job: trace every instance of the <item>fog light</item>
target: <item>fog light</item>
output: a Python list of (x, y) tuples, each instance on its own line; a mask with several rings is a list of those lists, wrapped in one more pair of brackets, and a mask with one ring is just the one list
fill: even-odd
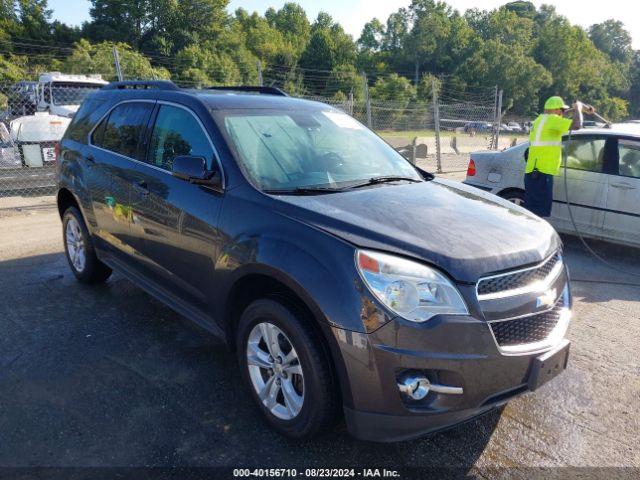
[(425, 376), (407, 375), (397, 383), (400, 392), (406, 395), (413, 400), (421, 400), (425, 398), (429, 392), (430, 382)]
[(418, 373), (407, 373), (400, 377), (397, 382), (397, 385), (400, 392), (412, 400), (421, 400), (425, 398), (430, 391), (440, 394), (455, 395), (462, 395), (464, 391), (462, 387), (443, 385), (432, 383), (422, 374)]

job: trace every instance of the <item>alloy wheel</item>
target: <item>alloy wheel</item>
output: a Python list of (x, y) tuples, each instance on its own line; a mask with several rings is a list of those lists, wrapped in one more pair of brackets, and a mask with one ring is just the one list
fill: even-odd
[(77, 220), (72, 217), (67, 221), (65, 232), (66, 238), (67, 254), (73, 267), (78, 273), (82, 273), (85, 269), (86, 265), (86, 250), (81, 228)]
[(290, 420), (296, 417), (301, 411), (304, 401), (304, 377), (300, 360), (292, 343), (285, 333), (273, 323), (263, 322), (254, 326), (249, 335), (246, 349), (247, 361), (251, 383), (261, 402), (267, 410), (276, 417), (282, 420)]

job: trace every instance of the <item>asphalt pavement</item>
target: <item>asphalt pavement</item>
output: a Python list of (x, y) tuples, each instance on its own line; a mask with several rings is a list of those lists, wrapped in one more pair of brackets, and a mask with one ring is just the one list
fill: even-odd
[[(583, 478), (614, 477), (637, 478), (640, 466), (640, 359), (640, 278), (614, 271), (599, 263), (574, 238), (566, 238), (566, 257), (573, 278), (574, 316), (568, 336), (572, 342), (568, 371), (550, 383), (509, 403), (502, 413), (495, 412), (451, 430), (414, 441), (391, 444), (362, 443), (348, 436), (343, 422), (322, 438), (306, 442), (291, 441), (271, 431), (260, 417), (240, 379), (235, 357), (209, 336), (116, 273), (105, 285), (90, 287), (78, 284), (69, 270), (62, 252), (61, 223), (49, 199), (0, 203), (0, 478), (4, 467), (114, 467), (137, 466), (180, 467), (332, 467), (365, 466), (380, 468), (450, 467), (483, 478), (531, 477), (530, 467), (565, 467), (554, 478), (565, 478), (569, 467), (582, 467)], [(596, 243), (595, 248), (617, 265), (640, 274), (640, 251)], [(635, 470), (592, 470), (597, 467), (635, 467)]]

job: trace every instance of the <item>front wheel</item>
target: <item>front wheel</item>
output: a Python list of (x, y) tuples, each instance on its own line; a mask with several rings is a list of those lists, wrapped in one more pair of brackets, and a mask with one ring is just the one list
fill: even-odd
[(74, 275), (80, 282), (90, 284), (100, 283), (106, 281), (113, 271), (98, 259), (89, 233), (83, 218), (78, 209), (74, 207), (69, 207), (65, 212), (63, 216), (63, 235), (65, 251), (69, 265)]
[(240, 318), (237, 340), (239, 363), (246, 382), (256, 403), (270, 425), (283, 434), (295, 438), (310, 438), (327, 429), (336, 417), (337, 391), (328, 357), (322, 346), (322, 341), (307, 318), (295, 309), (271, 299), (260, 299), (249, 305)]

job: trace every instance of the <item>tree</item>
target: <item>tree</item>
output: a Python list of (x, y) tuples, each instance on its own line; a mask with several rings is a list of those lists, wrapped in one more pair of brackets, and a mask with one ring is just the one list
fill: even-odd
[(518, 16), (514, 11), (510, 10), (504, 7), (498, 9), (490, 11), (480, 11), (476, 9), (469, 10), (465, 13), (465, 17), (475, 32), (484, 40), (498, 40), (503, 44), (521, 48), (529, 54), (534, 45), (534, 38), (533, 36), (535, 23), (532, 19)]
[(165, 79), (170, 77), (169, 71), (161, 67), (152, 67), (151, 63), (148, 58), (132, 49), (129, 45), (122, 43), (103, 42), (99, 44), (93, 44), (82, 38), (75, 46), (70, 56), (65, 59), (61, 66), (64, 71), (68, 73), (86, 74), (97, 73), (102, 74), (106, 80), (116, 80), (116, 75), (113, 57), (113, 47), (117, 47), (123, 74), (128, 78), (149, 79)]
[(602, 23), (592, 25), (588, 30), (588, 36), (598, 49), (603, 52), (613, 61), (618, 61), (623, 63), (627, 63), (631, 61), (633, 55), (632, 40), (630, 33), (625, 28), (623, 22), (609, 19)]
[(514, 13), (519, 17), (525, 18), (533, 20), (535, 19), (537, 13), (535, 5), (528, 1), (524, 1), (520, 0), (516, 1), (510, 2), (504, 5), (505, 9)]
[(284, 35), (285, 40), (294, 48), (296, 57), (299, 57), (306, 47), (311, 33), (311, 26), (304, 9), (298, 5), (299, 4), (289, 2), (284, 4), (282, 8), (273, 14), (273, 26)]
[(332, 71), (327, 82), (325, 93), (328, 96), (334, 96), (340, 92), (346, 96), (352, 91), (356, 100), (361, 100), (363, 97), (363, 84), (361, 76), (358, 73), (353, 65), (347, 64), (335, 66)]
[(623, 76), (621, 70), (613, 66), (605, 54), (598, 50), (580, 27), (573, 26), (563, 17), (551, 14), (541, 27), (535, 52), (535, 59), (547, 69), (552, 74), (553, 84), (548, 88), (543, 90), (543, 96), (560, 95), (567, 99), (582, 99), (599, 107), (604, 107), (609, 96), (609, 92), (613, 90), (625, 90), (626, 80)]
[(404, 48), (409, 31), (408, 18), (408, 13), (406, 9), (401, 8), (397, 12), (390, 15), (387, 20), (385, 32), (382, 43), (383, 50), (396, 54), (400, 52)]
[(409, 17), (412, 23), (412, 27), (405, 43), (405, 49), (407, 56), (412, 58), (415, 73), (413, 81), (418, 82), (420, 71), (442, 73), (449, 73), (454, 70), (456, 65), (472, 51), (478, 45), (473, 31), (463, 17), (444, 2), (436, 2), (432, 0), (413, 0), (409, 8)]
[[(315, 71), (321, 71), (331, 72), (336, 66), (341, 65), (354, 64), (356, 57), (356, 47), (351, 36), (345, 33), (341, 26), (333, 21), (331, 17), (324, 12), (320, 12), (315, 22), (311, 27), (311, 34), (309, 42), (300, 59), (300, 65), (304, 68)], [(326, 82), (318, 78), (313, 87), (314, 93), (319, 93), (326, 88)]]
[(285, 40), (283, 34), (275, 28), (269, 25), (268, 21), (256, 12), (249, 16), (243, 9), (239, 9), (236, 13), (236, 21), (240, 23), (246, 46), (256, 57), (264, 62), (268, 62), (275, 58), (278, 53), (285, 49)]
[(385, 26), (376, 18), (375, 18), (365, 24), (360, 37), (357, 42), (360, 51), (375, 52), (379, 52), (382, 47), (385, 34)]
[(19, 21), (21, 28), (20, 35), (23, 37), (36, 40), (46, 40), (49, 36), (49, 24), (51, 17), (52, 11), (48, 9), (47, 0), (18, 0), (17, 5), (19, 9)]
[(388, 101), (397, 103), (399, 106), (406, 107), (409, 101), (414, 98), (416, 94), (416, 90), (408, 79), (394, 73), (386, 77), (378, 78), (373, 86), (369, 90), (370, 95), (373, 100), (380, 101)]

